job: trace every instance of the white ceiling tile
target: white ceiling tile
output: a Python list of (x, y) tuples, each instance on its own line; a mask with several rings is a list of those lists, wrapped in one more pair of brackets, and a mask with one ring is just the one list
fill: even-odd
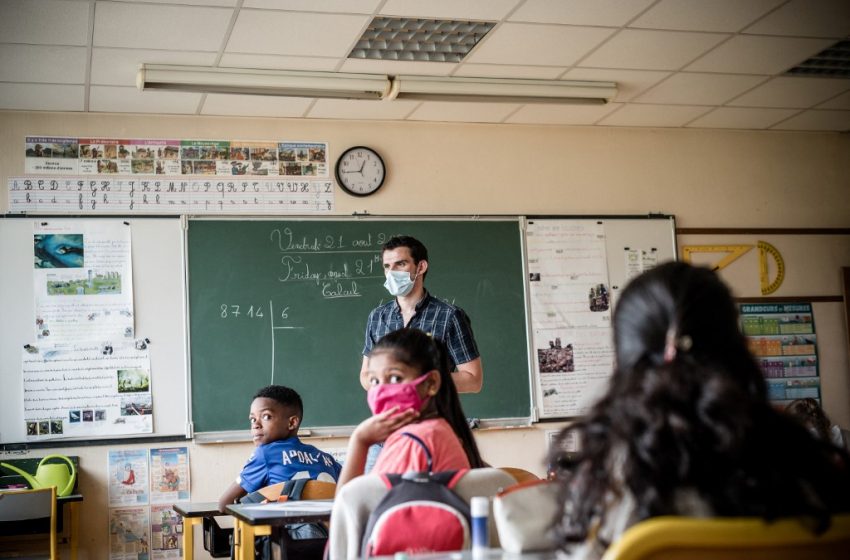
[[(201, 6), (234, 7), (236, 5), (238, 0), (179, 0), (180, 4), (188, 5)], [(156, 4), (173, 4), (178, 3), (174, 0), (111, 0), (117, 2), (149, 3)]]
[(7, 82), (26, 82), (84, 84), (86, 75), (87, 48), (81, 47), (30, 45), (0, 44), (0, 81)]
[(850, 92), (848, 92), (827, 101), (817, 106), (818, 109), (831, 109), (850, 110)]
[(662, 0), (629, 25), (629, 27), (676, 30), (727, 32), (734, 32), (738, 31), (781, 3), (785, 0), (674, 0)]
[(530, 61), (537, 65), (570, 66), (612, 34), (614, 30), (605, 28), (575, 27), (533, 24), (503, 24), (490, 32), (466, 59), (468, 62), (509, 64), (520, 65)]
[(0, 109), (19, 110), (74, 111), (84, 111), (84, 105), (85, 87), (81, 85), (61, 85), (0, 83)]
[(461, 2), (454, 0), (388, 0), (379, 10), (382, 15), (465, 20), (500, 20), (518, 4), (519, 0), (465, 0)]
[(850, 90), (850, 80), (842, 79), (829, 79), (790, 77), (777, 77), (727, 103), (731, 106), (801, 108), (807, 108), (829, 99), (842, 92)]
[(720, 105), (766, 80), (765, 76), (683, 73), (678, 73), (634, 99), (642, 103)]
[(702, 128), (751, 129), (765, 129), (797, 112), (795, 109), (753, 108), (719, 107), (689, 123), (687, 127)]
[(518, 111), (510, 116), (505, 122), (520, 124), (549, 124), (572, 125), (592, 125), (619, 107), (619, 104), (594, 105), (564, 105), (542, 104), (530, 104), (524, 106)]
[(524, 79), (556, 79), (563, 73), (566, 68), (562, 67), (532, 66), (506, 65), (490, 64), (464, 64), (453, 74), (454, 76), (471, 77), (511, 78)]
[(740, 35), (734, 37), (690, 65), (684, 70), (691, 71), (763, 74), (776, 74), (781, 73), (796, 65), (829, 45), (830, 41), (819, 39), (810, 39), (752, 36)]
[(654, 105), (628, 104), (612, 114), (602, 119), (598, 124), (604, 125), (621, 126), (654, 127), (680, 127), (708, 111), (709, 107), (699, 106), (671, 105)]
[(244, 68), (292, 70), (334, 71), (339, 62), (338, 58), (328, 58), (255, 54), (224, 53), (219, 63), (219, 67), (238, 68)]
[(792, 36), (846, 38), (850, 27), (850, 3), (846, 0), (793, 0), (743, 31), (747, 33), (774, 35), (788, 35)]
[(385, 120), (403, 120), (420, 102), (405, 100), (383, 101), (374, 101), (327, 99), (318, 99), (309, 112), (307, 116), (311, 118)]
[(73, 2), (61, 0), (1, 0), (0, 5), (0, 41), (13, 43), (70, 45), (83, 46), (88, 43), (89, 2)]
[(219, 115), (265, 117), (302, 117), (312, 101), (310, 98), (284, 97), (249, 95), (231, 95), (209, 94), (203, 104), (200, 114), (209, 115)]
[(179, 114), (194, 114), (201, 98), (202, 94), (198, 93), (162, 91), (149, 91), (141, 92), (135, 88), (127, 87), (103, 86), (91, 86), (90, 91), (89, 107), (92, 112), (117, 112)]
[(203, 51), (218, 51), (223, 41), (233, 10), (224, 8), (179, 6), (151, 4), (130, 4), (103, 2), (97, 2), (95, 17), (94, 46)]
[(445, 102), (424, 102), (409, 116), (407, 120), (466, 122), (488, 122), (492, 123), (501, 122), (521, 105), (515, 104), (490, 103)]
[(363, 15), (347, 15), (292, 12), (278, 12), (258, 10), (242, 10), (237, 19), (226, 48), (227, 53), (255, 53), (284, 55), (346, 57), (370, 18)]
[(617, 83), (618, 92), (614, 100), (622, 102), (629, 100), (670, 75), (670, 72), (615, 69), (574, 68), (564, 75), (562, 79), (575, 80), (612, 81)]
[(98, 85), (108, 85), (135, 86), (136, 75), (141, 64), (169, 64), (211, 66), (215, 61), (216, 53), (199, 52), (156, 50), (126, 49), (94, 48), (92, 52), (91, 73), (91, 83)]
[(343, 72), (395, 75), (416, 75), (447, 76), (456, 67), (455, 63), (411, 61), (389, 61), (365, 59), (346, 59), (339, 70)]
[(295, 11), (357, 13), (373, 13), (376, 8), (380, 4), (381, 0), (323, 0), (319, 1), (313, 0), (245, 0), (243, 4), (243, 8), (254, 8)]
[(649, 70), (676, 70), (712, 48), (728, 36), (720, 34), (669, 31), (631, 30), (627, 29), (618, 33), (580, 63), (580, 67), (625, 68)]
[(509, 17), (509, 21), (516, 21), (581, 25), (611, 26), (616, 27), (621, 27), (651, 4), (655, 0), (527, 0)]
[(797, 115), (772, 127), (772, 129), (781, 130), (841, 131), (850, 131), (850, 111), (808, 110)]

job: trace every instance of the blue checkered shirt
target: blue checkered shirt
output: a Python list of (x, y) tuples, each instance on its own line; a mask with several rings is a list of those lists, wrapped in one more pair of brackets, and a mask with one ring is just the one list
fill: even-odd
[[(472, 331), (469, 318), (462, 309), (431, 296), (427, 291), (425, 296), (417, 305), (414, 314), (407, 327), (420, 329), (445, 343), (448, 348), (450, 357), (454, 365), (467, 363), (480, 356)], [(396, 298), (374, 309), (368, 317), (363, 355), (368, 355), (375, 343), (386, 334), (405, 327), (401, 311)]]

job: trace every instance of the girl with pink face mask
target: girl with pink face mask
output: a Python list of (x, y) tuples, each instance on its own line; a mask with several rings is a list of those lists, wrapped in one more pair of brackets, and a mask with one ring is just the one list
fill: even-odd
[(472, 433), (467, 424), (449, 368), (448, 356), (439, 342), (420, 330), (405, 328), (389, 333), (377, 342), (368, 357), (368, 378), (370, 385), (366, 398), (374, 415), (357, 426), (350, 438), (346, 460), (337, 484), (338, 489), (351, 479), (364, 473), (368, 448), (375, 443), (386, 441), (372, 472), (378, 474), (428, 470), (428, 452), (430, 452), (433, 472), (485, 466), (480, 456)]

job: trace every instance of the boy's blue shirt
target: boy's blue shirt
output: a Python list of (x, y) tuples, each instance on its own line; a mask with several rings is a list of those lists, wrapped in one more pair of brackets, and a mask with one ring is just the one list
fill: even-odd
[(245, 491), (250, 493), (269, 485), (287, 481), (296, 478), (307, 478), (335, 482), (339, 476), (342, 467), (332, 456), (311, 445), (302, 443), (298, 437), (291, 437), (256, 447), (240, 473), (237, 482)]

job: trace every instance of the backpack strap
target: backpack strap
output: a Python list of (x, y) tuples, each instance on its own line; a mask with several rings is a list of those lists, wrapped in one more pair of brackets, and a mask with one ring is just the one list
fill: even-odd
[(309, 479), (307, 478), (302, 478), (298, 479), (291, 479), (286, 482), (281, 493), (282, 497), (284, 495), (288, 497), (288, 500), (300, 500), (304, 488)]
[(419, 437), (411, 433), (407, 432), (402, 432), (401, 436), (402, 435), (406, 436), (412, 439), (418, 443), (422, 448), (426, 456), (427, 466), (426, 472), (432, 472), (433, 462), (431, 453), (424, 441)]

